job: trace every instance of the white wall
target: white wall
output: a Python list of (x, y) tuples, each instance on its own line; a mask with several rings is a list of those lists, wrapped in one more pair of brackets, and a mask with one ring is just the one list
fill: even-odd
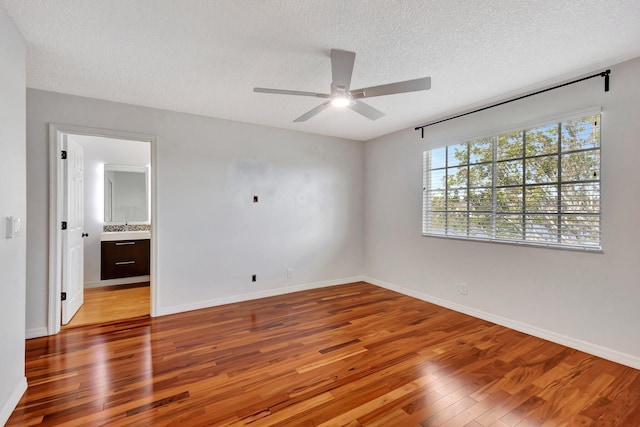
[(84, 174), (85, 232), (90, 235), (84, 239), (84, 282), (86, 287), (102, 286), (100, 278), (100, 254), (101, 250), (100, 235), (103, 230), (104, 221), (103, 164), (134, 166), (150, 166), (150, 143), (145, 142), (88, 136), (70, 135), (69, 138), (83, 147), (84, 153)]
[[(501, 107), (427, 128), (423, 140), (413, 128), (367, 142), (365, 148), (365, 273), (376, 283), (547, 338), (640, 368), (640, 280), (638, 243), (640, 239), (640, 168), (637, 163), (640, 158), (640, 83), (640, 58), (612, 67), (611, 92), (603, 92), (603, 79), (598, 78)], [(427, 149), (463, 141), (520, 123), (587, 108), (595, 105), (602, 105), (602, 229), (604, 253), (600, 254), (489, 243), (421, 237), (422, 181), (422, 152)], [(460, 282), (467, 282), (469, 289), (467, 296), (457, 293)]]
[[(47, 123), (60, 123), (157, 135), (156, 160), (151, 162), (157, 173), (157, 224), (153, 224), (158, 246), (158, 273), (155, 279), (159, 295), (159, 314), (167, 313), (303, 288), (343, 282), (362, 274), (363, 190), (363, 143), (228, 121), (29, 89), (27, 95), (28, 200), (30, 228), (27, 251), (29, 260), (27, 303), (27, 329), (36, 331), (46, 325), (47, 301), (48, 172)], [(286, 279), (286, 268), (294, 268), (294, 278)], [(257, 274), (259, 280), (251, 287), (251, 274)], [(259, 196), (260, 203), (252, 203), (253, 194)]]
[[(0, 6), (0, 63), (2, 68), (0, 82), (0, 183), (0, 264), (0, 426), (5, 423), (27, 386), (24, 367), (25, 347), (25, 283), (26, 249), (26, 165), (25, 138), (25, 42), (4, 8)], [(17, 237), (6, 238), (6, 220), (8, 216), (20, 217), (21, 221), (21, 229)]]

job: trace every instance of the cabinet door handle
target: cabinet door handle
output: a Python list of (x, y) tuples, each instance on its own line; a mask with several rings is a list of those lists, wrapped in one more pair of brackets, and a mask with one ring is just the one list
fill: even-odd
[(125, 261), (121, 262), (116, 262), (115, 265), (124, 265), (135, 264), (135, 261)]
[(132, 242), (116, 242), (115, 244), (116, 246), (125, 245), (134, 245), (137, 243), (134, 241), (130, 241)]

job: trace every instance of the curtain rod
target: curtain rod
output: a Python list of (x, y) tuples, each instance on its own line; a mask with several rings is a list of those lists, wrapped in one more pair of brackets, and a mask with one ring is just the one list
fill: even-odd
[(424, 138), (424, 128), (430, 126), (451, 120), (472, 114), (509, 103), (536, 95), (577, 83), (597, 77), (604, 77), (604, 91), (609, 92), (609, 84), (611, 69), (604, 70), (605, 71), (578, 79), (561, 84), (545, 89), (523, 95), (471, 111), (422, 125), (415, 127), (414, 131), (421, 130), (421, 138)]

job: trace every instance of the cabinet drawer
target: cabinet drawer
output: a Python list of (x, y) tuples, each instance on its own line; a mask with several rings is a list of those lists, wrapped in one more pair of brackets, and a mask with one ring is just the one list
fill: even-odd
[(128, 260), (134, 258), (138, 258), (147, 256), (149, 252), (149, 240), (128, 240), (124, 241), (105, 241), (101, 242), (102, 248), (102, 255), (103, 259), (116, 260), (114, 261)]
[(101, 242), (101, 280), (147, 275), (150, 274), (150, 240), (106, 241)]

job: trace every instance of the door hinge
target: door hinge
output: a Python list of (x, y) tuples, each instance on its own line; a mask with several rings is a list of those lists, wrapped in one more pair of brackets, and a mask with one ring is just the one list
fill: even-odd
[(65, 292), (61, 292), (61, 301), (66, 301), (67, 297), (67, 293)]
[(67, 223), (66, 221), (62, 221), (61, 224), (61, 230), (67, 230)]
[(66, 160), (67, 158), (67, 152), (66, 150), (62, 150), (61, 153), (61, 158), (62, 160)]

